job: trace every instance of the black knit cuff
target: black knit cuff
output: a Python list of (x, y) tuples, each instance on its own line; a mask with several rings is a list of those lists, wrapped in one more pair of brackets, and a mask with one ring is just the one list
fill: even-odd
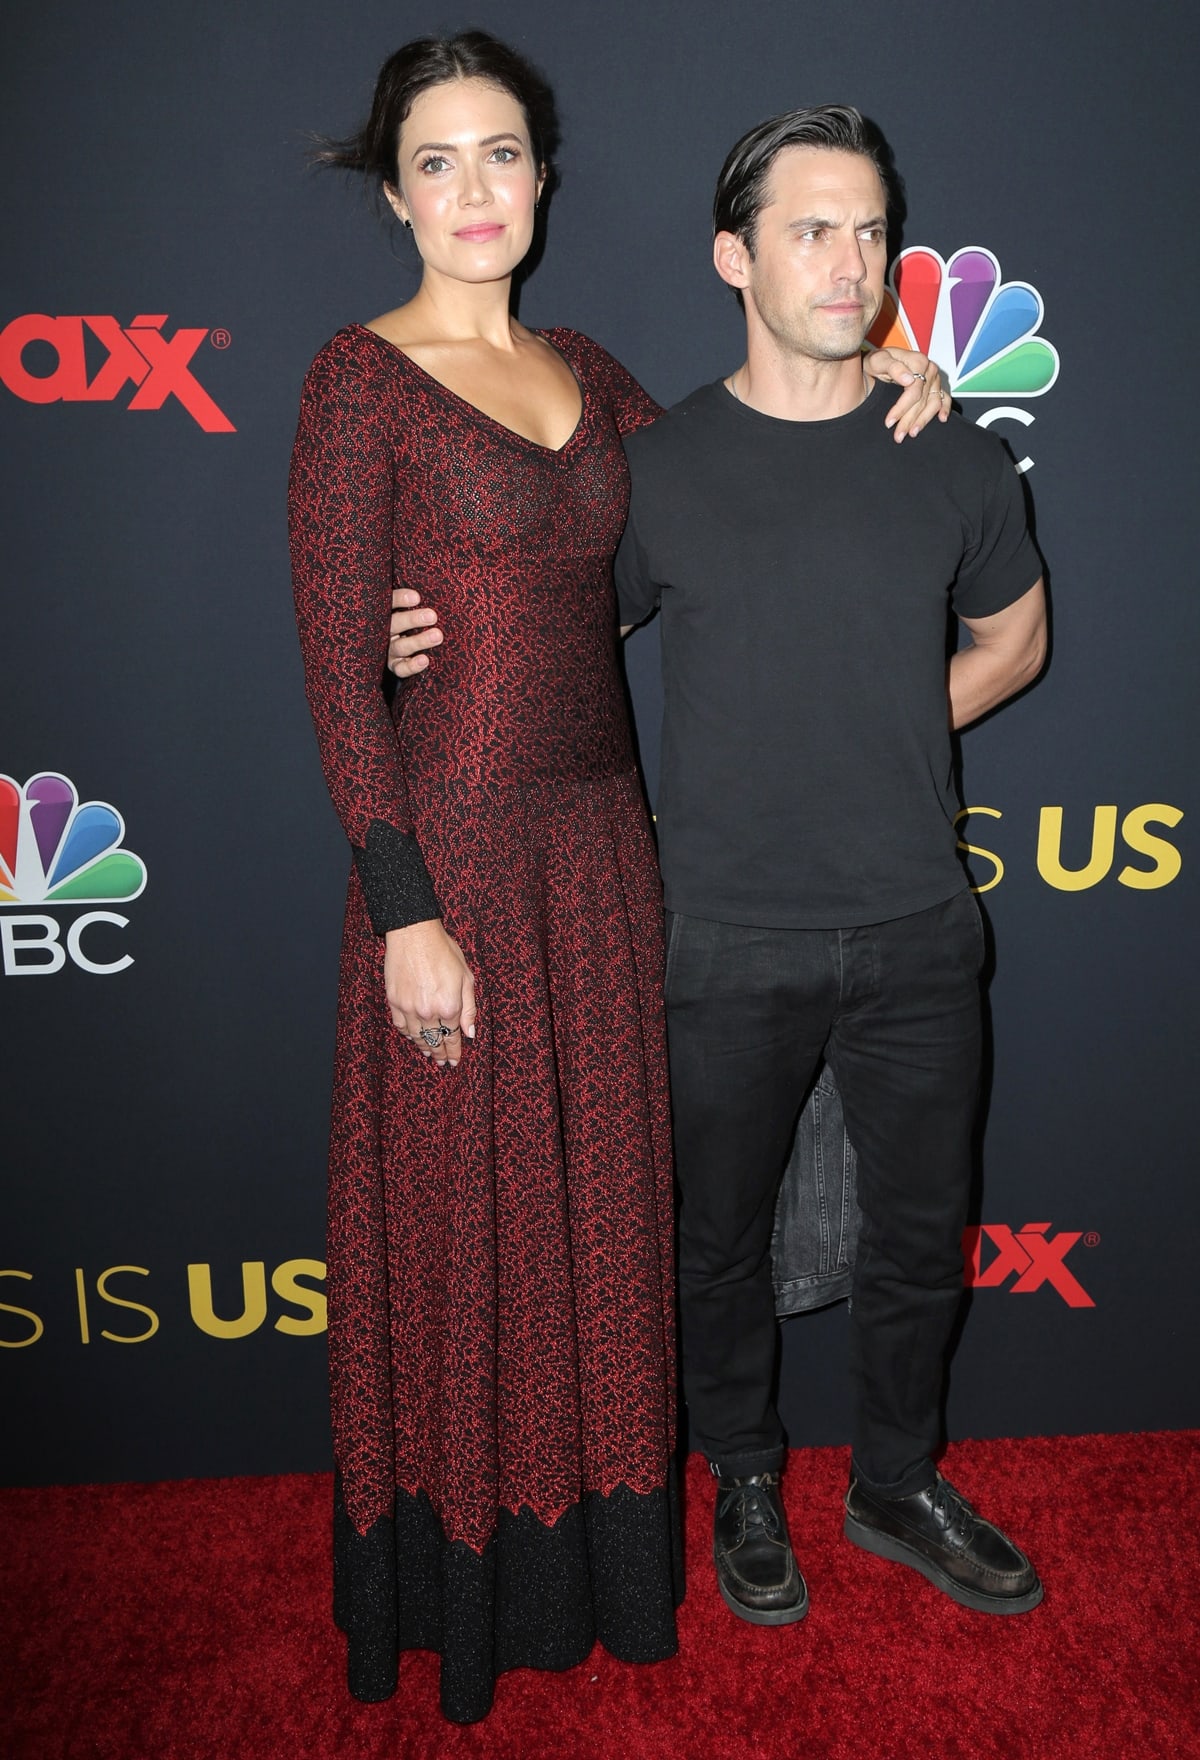
[(366, 846), (354, 848), (354, 857), (372, 927), (377, 935), (384, 935), (390, 930), (441, 917), (442, 912), (416, 838), (376, 819), (369, 827)]

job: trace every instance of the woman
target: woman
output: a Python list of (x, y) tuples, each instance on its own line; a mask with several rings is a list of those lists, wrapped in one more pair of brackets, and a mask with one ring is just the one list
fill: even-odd
[[(375, 176), (423, 261), (421, 289), (406, 305), (334, 337), (307, 374), (290, 484), (293, 569), (307, 686), (330, 791), (355, 852), (343, 946), (331, 1164), (329, 1249), (330, 1341), (336, 1471), (335, 1615), (349, 1637), (350, 1690), (372, 1700), (393, 1691), (400, 1649), (440, 1651), (442, 1709), (457, 1722), (486, 1714), (496, 1674), (516, 1665), (560, 1669), (583, 1660), (596, 1637), (623, 1660), (654, 1660), (674, 1654), (674, 1608), (682, 1593), (674, 1502), (672, 1186), (661, 1003), (661, 898), (618, 675), (610, 566), (628, 500), (620, 436), (654, 418), (656, 406), (604, 350), (572, 330), (528, 331), (509, 315), (511, 277), (529, 250), (555, 132), (551, 96), (538, 75), (506, 46), (478, 32), (406, 45), (384, 65), (363, 134), (326, 159)], [(393, 586), (434, 601), (448, 640), (438, 664), (404, 689), (394, 722), (381, 687)]]

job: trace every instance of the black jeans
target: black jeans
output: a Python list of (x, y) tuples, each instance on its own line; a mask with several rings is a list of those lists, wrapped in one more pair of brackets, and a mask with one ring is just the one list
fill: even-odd
[(870, 1487), (900, 1497), (932, 1483), (947, 1347), (963, 1289), (961, 1237), (966, 1215), (981, 1044), (979, 976), (985, 948), (975, 897), (965, 890), (931, 909), (880, 924), (843, 930), (759, 929), (668, 914), (666, 993), (677, 1168), (680, 1187), (679, 1279), (684, 1388), (694, 1442), (724, 1474), (772, 1471), (782, 1465), (785, 1437), (771, 1396), (778, 1342), (769, 1254), (774, 1204), (798, 1114), (823, 1054), (834, 1070), (858, 1162), (858, 1197), (863, 1216), (851, 1303), (851, 1364), (855, 1396), (853, 1469)]

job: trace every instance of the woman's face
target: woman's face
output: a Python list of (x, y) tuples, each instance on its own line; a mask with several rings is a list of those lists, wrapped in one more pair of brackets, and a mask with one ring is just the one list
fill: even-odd
[(463, 79), (430, 87), (417, 98), (400, 131), (398, 151), (398, 187), (387, 191), (389, 202), (400, 219), (411, 221), (415, 241), (426, 268), (458, 281), (482, 283), (508, 277), (527, 253), (532, 238), (535, 206), (542, 182), (541, 168), (533, 164), (527, 125), (520, 104), (508, 92), (477, 79)]

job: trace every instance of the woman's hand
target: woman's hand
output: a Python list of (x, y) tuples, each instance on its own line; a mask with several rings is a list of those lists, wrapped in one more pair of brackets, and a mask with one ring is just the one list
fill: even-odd
[(392, 596), (393, 612), (389, 627), (388, 667), (399, 679), (415, 676), (429, 666), (428, 650), (440, 644), (444, 635), (437, 625), (436, 609), (421, 606), (420, 596), (413, 588), (394, 589)]
[(386, 996), (394, 1026), (436, 1063), (456, 1067), (462, 1054), (463, 1038), (474, 1038), (476, 1014), (473, 979), (459, 946), (445, 931), (440, 920), (436, 919), (389, 931), (385, 938), (384, 976)]
[(864, 364), (865, 372), (874, 380), (899, 384), (907, 388), (893, 404), (884, 424), (895, 429), (894, 439), (899, 443), (909, 434), (917, 434), (935, 418), (946, 422), (953, 407), (950, 396), (942, 385), (939, 368), (922, 353), (885, 347), (867, 355)]

